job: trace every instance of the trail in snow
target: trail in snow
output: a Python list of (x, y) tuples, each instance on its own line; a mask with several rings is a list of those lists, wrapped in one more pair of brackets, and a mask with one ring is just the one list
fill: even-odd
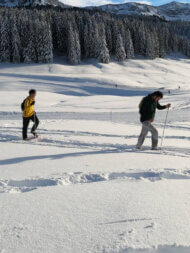
[(166, 169), (163, 171), (149, 171), (129, 173), (123, 172), (109, 173), (107, 174), (103, 173), (89, 174), (85, 174), (81, 172), (70, 173), (66, 173), (60, 177), (54, 178), (56, 177), (48, 178), (38, 178), (34, 179), (16, 180), (0, 180), (0, 193), (23, 193), (34, 190), (38, 189), (39, 187), (62, 186), (70, 185), (74, 184), (95, 183), (106, 181), (115, 180), (149, 180), (150, 182), (154, 182), (160, 180), (166, 179), (177, 180), (181, 180), (190, 179), (190, 170), (184, 171), (180, 173), (172, 169)]
[[(19, 127), (19, 122), (14, 123), (16, 127), (11, 126), (11, 122), (7, 121), (4, 126), (0, 127), (1, 132), (0, 135), (0, 142), (22, 143), (26, 145), (51, 146), (64, 148), (65, 147), (85, 149), (91, 149), (98, 152), (131, 152), (151, 154), (174, 156), (189, 157), (190, 153), (190, 149), (185, 145), (188, 144), (190, 139), (190, 126), (178, 126), (167, 124), (167, 130), (164, 142), (165, 145), (162, 150), (155, 151), (151, 151), (149, 147), (145, 147), (140, 151), (135, 150), (135, 146), (138, 136), (140, 128), (140, 125), (132, 124), (128, 125), (111, 122), (105, 125), (116, 129), (125, 129), (126, 132), (113, 134), (90, 131), (90, 128), (86, 127), (89, 131), (84, 131), (84, 126), (89, 124), (85, 121), (81, 121), (80, 129), (74, 130), (65, 129), (65, 127), (69, 126), (69, 121), (55, 120), (51, 121), (47, 121), (43, 121), (43, 126), (39, 130), (41, 135), (39, 139), (30, 140), (30, 144), (21, 140), (21, 127)], [(59, 129), (54, 129), (50, 128), (46, 129), (44, 127), (50, 125), (58, 125)], [(163, 125), (158, 124), (156, 125), (160, 130), (161, 134)], [(177, 141), (180, 141), (178, 147), (171, 145)], [(70, 123), (73, 124), (74, 120), (70, 121)], [(146, 139), (150, 141), (150, 136)], [(130, 117), (129, 116), (126, 112), (126, 117)], [(62, 131), (60, 128), (62, 127)], [(0, 164), (2, 163), (0, 160)]]

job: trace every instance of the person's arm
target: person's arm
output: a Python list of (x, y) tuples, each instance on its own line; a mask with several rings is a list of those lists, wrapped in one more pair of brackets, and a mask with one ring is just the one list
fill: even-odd
[(35, 104), (35, 101), (32, 101), (31, 104), (29, 99), (26, 99), (25, 102), (24, 108), (25, 106), (25, 108), (29, 108), (31, 106)]
[(166, 105), (163, 106), (159, 104), (161, 103), (157, 102), (157, 109), (159, 110), (163, 110), (167, 108)]
[(171, 106), (171, 104), (163, 105), (165, 106), (160, 105), (159, 101), (158, 103), (157, 101), (157, 109), (162, 110), (167, 109), (165, 108), (170, 108)]

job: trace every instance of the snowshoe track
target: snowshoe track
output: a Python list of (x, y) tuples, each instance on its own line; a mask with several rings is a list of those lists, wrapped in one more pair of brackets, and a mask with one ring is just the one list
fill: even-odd
[(155, 182), (157, 181), (166, 179), (173, 180), (185, 180), (190, 179), (190, 171), (188, 170), (181, 173), (177, 173), (177, 172), (170, 169), (166, 169), (165, 171), (161, 172), (148, 171), (144, 172), (115, 172), (107, 174), (100, 173), (92, 174), (85, 174), (81, 172), (70, 173), (66, 173), (61, 176), (54, 177), (50, 178), (37, 178), (33, 179), (15, 180), (0, 180), (0, 193), (23, 193), (35, 190), (42, 187), (59, 186), (64, 186), (74, 184), (96, 183), (101, 182), (108, 182), (112, 180), (137, 180), (135, 181), (146, 180), (151, 182)]

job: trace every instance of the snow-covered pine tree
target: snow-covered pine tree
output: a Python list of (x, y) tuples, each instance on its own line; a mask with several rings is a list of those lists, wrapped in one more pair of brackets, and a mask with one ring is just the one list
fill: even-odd
[(28, 44), (29, 30), (29, 17), (26, 12), (27, 11), (21, 10), (23, 11), (16, 11), (16, 9), (15, 8), (17, 19), (17, 29), (19, 33), (20, 43), (20, 50), (19, 48), (20, 54), (20, 61), (23, 62), (24, 62), (24, 54), (23, 56), (24, 51)]
[(52, 17), (52, 25), (51, 23), (53, 42), (53, 46), (54, 50), (57, 50), (62, 54), (66, 55), (67, 53), (67, 39), (68, 23), (67, 21), (69, 17), (67, 16), (67, 12), (63, 14), (64, 13), (58, 12), (53, 12)]
[(166, 54), (166, 51), (164, 41), (162, 37), (159, 37), (159, 56), (157, 57), (164, 58)]
[(0, 32), (0, 61), (3, 62), (10, 62), (11, 55), (10, 48), (10, 35), (9, 37), (10, 32), (10, 28), (9, 23), (8, 14), (7, 11), (1, 21)]
[(169, 44), (170, 52), (176, 52), (174, 53), (178, 52), (178, 43), (179, 39), (178, 39), (177, 35), (173, 34), (170, 34), (169, 40)]
[(81, 59), (81, 50), (79, 37), (78, 30), (77, 32), (76, 28), (77, 27), (73, 28), (70, 22), (68, 32), (68, 37), (67, 54), (67, 58), (69, 62), (70, 63), (76, 65), (74, 64), (79, 64)]
[[(22, 54), (23, 62), (28, 63), (28, 64), (34, 62), (38, 62), (37, 56), (36, 43), (36, 38), (35, 34), (36, 32), (36, 28), (35, 30), (36, 25), (35, 21), (29, 20), (25, 23), (26, 25), (26, 27), (22, 27), (22, 34), (23, 36), (21, 37), (22, 39), (22, 49), (23, 47)], [(24, 39), (23, 35), (24, 36), (26, 36)], [(27, 27), (27, 31), (26, 29)]]
[(84, 42), (85, 58), (97, 58), (97, 43), (99, 38), (98, 37), (98, 25), (94, 17), (90, 17), (89, 15), (86, 15), (86, 20), (84, 28)]
[(159, 57), (164, 58), (166, 54), (168, 51), (168, 29), (162, 28), (164, 29), (159, 28), (158, 34), (157, 37), (158, 35), (159, 45)]
[(186, 52), (186, 57), (187, 55), (190, 59), (190, 41), (188, 39), (187, 43)]
[(38, 20), (38, 21), (35, 22), (35, 43), (37, 55), (37, 61), (40, 63), (45, 63), (52, 62), (53, 60), (53, 50), (52, 37), (51, 33), (50, 26), (47, 22)]
[(133, 43), (131, 38), (131, 34), (128, 28), (125, 33), (125, 45), (126, 57), (129, 59), (133, 59), (134, 57), (134, 50)]
[(168, 27), (164, 27), (162, 30), (161, 35), (162, 39), (163, 37), (166, 52), (167, 54), (169, 51), (169, 41), (170, 33)]
[(81, 58), (84, 57), (84, 40), (83, 35), (84, 29), (83, 31), (84, 26), (84, 22), (83, 15), (80, 14), (80, 12), (76, 12), (75, 18), (75, 22), (74, 22), (76, 29), (78, 33), (80, 44)]
[(85, 23), (84, 27), (83, 38), (84, 55), (85, 58), (88, 58), (90, 55), (90, 50), (89, 35), (89, 27), (88, 23)]
[(179, 51), (183, 53), (185, 55), (189, 57), (190, 57), (190, 41), (186, 40), (188, 39), (181, 38), (179, 42), (179, 46), (178, 44), (179, 48)]
[(97, 57), (99, 61), (99, 62), (104, 63), (109, 63), (110, 59), (109, 51), (107, 47), (105, 32), (105, 27), (101, 24), (99, 27), (99, 36), (97, 44)]
[(124, 46), (123, 41), (121, 34), (118, 33), (116, 43), (115, 58), (117, 61), (124, 61), (126, 58), (126, 54)]
[(112, 32), (111, 26), (111, 22), (109, 19), (109, 22), (105, 24), (106, 28), (105, 26), (106, 39), (107, 47), (111, 55), (113, 52), (113, 40), (112, 35), (113, 37)]
[(98, 58), (99, 62), (104, 63), (109, 63), (110, 59), (109, 51), (107, 47), (107, 45), (105, 39), (103, 40), (101, 40), (99, 44), (100, 45), (100, 49)]
[(33, 62), (37, 62), (37, 58), (36, 51), (34, 47), (33, 40), (31, 39), (32, 40), (28, 40), (28, 43), (26, 47), (24, 48), (23, 49), (23, 61), (24, 63), (28, 63), (28, 64)]
[(21, 44), (20, 37), (17, 27), (16, 20), (11, 20), (11, 58), (12, 62), (17, 63), (21, 62), (20, 61), (20, 54)]
[(145, 26), (144, 22), (142, 22), (138, 24), (136, 28), (135, 37), (135, 53), (138, 54), (145, 56), (146, 52), (146, 46), (147, 48), (146, 41), (146, 37), (148, 33), (149, 33), (145, 27)]
[(155, 29), (154, 29), (152, 34), (151, 32), (152, 41), (154, 49), (154, 58), (156, 58), (160, 57), (160, 46), (158, 37), (157, 33), (158, 35), (158, 31)]
[(151, 33), (148, 33), (146, 37), (146, 49), (145, 56), (150, 59), (154, 59), (155, 57), (155, 49), (153, 37)]

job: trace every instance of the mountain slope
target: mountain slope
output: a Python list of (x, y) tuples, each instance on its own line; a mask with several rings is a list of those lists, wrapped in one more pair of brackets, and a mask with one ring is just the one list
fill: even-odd
[(156, 7), (144, 4), (143, 4), (132, 2), (123, 4), (118, 4), (116, 5), (112, 4), (104, 5), (96, 8), (103, 10), (101, 11), (104, 11), (109, 12), (114, 14), (123, 15), (127, 14), (132, 15), (155, 15), (160, 16), (160, 14), (157, 8)]
[[(143, 4), (131, 2), (127, 3), (121, 4), (110, 4), (97, 7), (95, 7), (97, 9), (115, 14), (120, 15), (141, 15), (152, 16), (154, 15), (159, 17), (164, 18), (167, 20), (179, 20), (190, 21), (190, 3), (186, 3), (171, 2), (171, 3), (159, 6), (154, 6)], [(93, 9), (94, 7), (90, 7), (90, 9)]]
[(64, 8), (70, 8), (70, 6), (68, 5), (66, 5), (61, 2), (57, 0), (0, 0), (0, 6), (8, 7), (12, 7), (23, 6), (21, 7), (34, 6), (32, 7), (40, 5), (41, 6), (48, 6), (46, 5), (54, 6), (58, 6)]
[(190, 21), (190, 3), (183, 3), (175, 2), (171, 2), (171, 3), (159, 6), (158, 8), (160, 13), (168, 20), (179, 20)]

